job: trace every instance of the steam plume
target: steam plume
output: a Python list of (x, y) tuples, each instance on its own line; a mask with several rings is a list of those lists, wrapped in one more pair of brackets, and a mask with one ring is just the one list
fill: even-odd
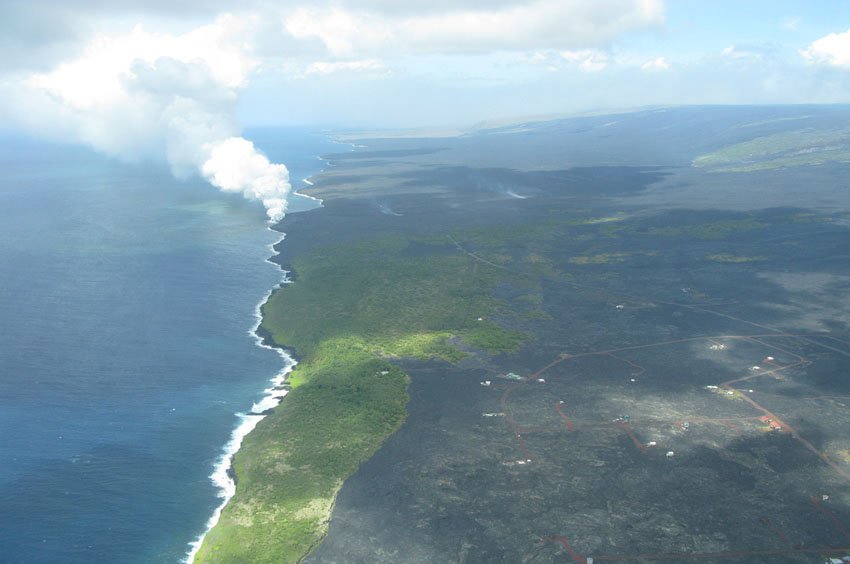
[(3, 98), (16, 105), (13, 112), (19, 122), (28, 129), (49, 137), (83, 142), (106, 154), (133, 161), (152, 158), (166, 161), (177, 178), (200, 175), (223, 191), (240, 193), (263, 204), (271, 222), (283, 218), (290, 189), (289, 174), (284, 165), (272, 163), (247, 140), (241, 137), (234, 115), (237, 95), (256, 63), (249, 57), (247, 45), (252, 21), (223, 15), (213, 23), (181, 35), (151, 33), (138, 26), (128, 34), (98, 36), (77, 59), (60, 64), (48, 72), (30, 75), (15, 85), (16, 90)]
[(261, 201), (265, 207), (270, 220), (277, 221), (282, 218), (286, 210), (286, 199), (290, 191), (289, 174), (287, 168), (281, 164), (273, 164), (255, 149), (253, 143), (240, 137), (231, 137), (211, 147), (210, 158), (203, 163), (201, 170), (205, 178), (212, 184), (227, 192), (239, 192), (248, 198)]

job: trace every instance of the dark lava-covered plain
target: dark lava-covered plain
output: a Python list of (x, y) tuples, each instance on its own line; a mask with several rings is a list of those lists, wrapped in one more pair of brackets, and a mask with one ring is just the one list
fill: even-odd
[[(850, 165), (825, 158), (794, 166), (760, 166), (765, 155), (721, 151), (748, 141), (786, 133), (847, 128), (850, 113), (848, 107), (674, 108), (482, 129), (456, 138), (362, 139), (355, 150), (330, 157), (333, 166), (317, 180), (314, 193), (327, 199), (324, 208), (284, 220), (283, 264), (323, 243), (396, 235), (410, 241), (405, 252), (424, 261), (437, 254), (463, 254), (471, 269), (507, 269), (511, 277), (494, 290), (503, 307), (493, 321), (527, 336), (518, 353), (492, 355), (459, 343), (469, 356), (457, 362), (396, 360), (411, 377), (407, 421), (340, 489), (326, 540), (308, 558), (308, 562), (577, 562), (593, 561), (816, 562), (850, 553), (850, 206)], [(699, 156), (716, 153), (742, 159), (735, 171), (692, 167)], [(815, 154), (820, 147), (800, 146), (796, 154)], [(766, 151), (772, 164), (785, 156)]]

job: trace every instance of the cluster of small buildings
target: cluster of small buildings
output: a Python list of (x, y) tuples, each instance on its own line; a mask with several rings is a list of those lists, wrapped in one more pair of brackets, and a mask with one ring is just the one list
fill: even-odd
[(760, 420), (768, 426), (770, 430), (777, 431), (782, 431), (782, 427), (780, 423), (773, 419), (765, 415), (760, 417)]
[(526, 465), (532, 462), (532, 460), (530, 459), (519, 459), (521, 460), (511, 461), (503, 461), (501, 464), (504, 466), (525, 465)]
[[(735, 396), (735, 390), (722, 390), (716, 385), (707, 385), (703, 388), (710, 391), (715, 393), (722, 394), (728, 396)], [(749, 390), (751, 392), (753, 391)]]

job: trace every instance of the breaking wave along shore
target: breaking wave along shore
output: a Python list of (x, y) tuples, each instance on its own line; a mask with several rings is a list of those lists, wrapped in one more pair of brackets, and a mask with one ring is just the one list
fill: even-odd
[[(266, 415), (268, 411), (278, 406), (287, 393), (286, 378), (297, 363), (286, 349), (271, 345), (259, 332), (262, 321), (262, 308), (274, 291), (282, 285), (290, 282), (285, 271), (283, 271), (283, 278), (278, 286), (268, 291), (254, 309), (255, 324), (250, 331), (258, 347), (275, 351), (283, 360), (283, 368), (269, 381), (271, 385), (264, 390), (262, 398), (253, 404), (250, 411), (236, 414), (239, 422), (231, 434), (230, 440), (225, 444), (210, 476), (211, 480), (218, 489), (218, 495), (221, 501), (207, 522), (204, 532), (195, 540), (190, 543), (190, 548), (185, 561), (191, 564), (206, 535), (218, 522), (223, 509), (236, 492), (236, 482), (232, 468), (232, 461), (244, 439)], [(285, 233), (281, 238), (269, 247), (273, 254), (275, 246), (285, 239)], [(270, 259), (265, 260), (274, 264)]]

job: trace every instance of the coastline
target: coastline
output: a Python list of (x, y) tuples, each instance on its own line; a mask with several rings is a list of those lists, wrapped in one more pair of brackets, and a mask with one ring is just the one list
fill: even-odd
[[(276, 352), (283, 360), (283, 368), (268, 381), (270, 385), (263, 390), (263, 396), (246, 412), (237, 412), (235, 415), (238, 421), (214, 466), (209, 478), (218, 490), (217, 495), (221, 500), (206, 523), (204, 531), (193, 541), (189, 542), (189, 549), (184, 562), (191, 564), (209, 532), (216, 526), (225, 507), (235, 493), (237, 480), (233, 464), (234, 457), (239, 450), (244, 439), (269, 412), (280, 404), (288, 392), (287, 377), (298, 363), (291, 353), (283, 347), (275, 346), (266, 332), (261, 330), (262, 318), (262, 308), (267, 302), (275, 290), (291, 282), (286, 271), (270, 259), (276, 254), (274, 247), (285, 239), (285, 233), (280, 232), (282, 237), (276, 242), (269, 245), (272, 254), (265, 260), (281, 269), (282, 280), (274, 287), (268, 291), (255, 307), (254, 313), (255, 323), (249, 332), (258, 347)], [(268, 230), (275, 231), (271, 225)]]
[[(271, 411), (281, 403), (290, 390), (288, 379), (298, 362), (293, 351), (276, 344), (270, 333), (262, 328), (263, 316), (262, 310), (276, 290), (294, 281), (288, 270), (273, 260), (279, 253), (275, 248), (286, 239), (286, 233), (277, 229), (282, 220), (267, 226), (268, 230), (281, 235), (278, 239), (268, 245), (269, 254), (265, 260), (279, 269), (281, 273), (281, 280), (267, 292), (256, 305), (254, 311), (254, 324), (248, 332), (255, 340), (256, 346), (276, 352), (283, 362), (283, 367), (268, 381), (270, 385), (264, 389), (262, 397), (246, 412), (235, 412), (238, 423), (231, 433), (229, 440), (225, 443), (209, 477), (218, 490), (217, 495), (221, 500), (207, 521), (203, 532), (194, 540), (188, 543), (189, 549), (183, 562), (192, 564), (207, 535), (219, 522), (222, 512), (236, 492), (237, 477), (234, 466), (234, 460), (241, 447), (244, 440)], [(324, 201), (301, 191), (313, 186), (312, 178), (320, 174), (331, 165), (330, 161), (321, 155), (315, 155), (323, 164), (322, 168), (301, 180), (305, 188), (294, 190), (290, 194), (317, 202), (315, 208), (294, 211), (288, 213), (300, 213), (322, 207)], [(338, 144), (354, 146), (327, 135), (328, 140)]]

